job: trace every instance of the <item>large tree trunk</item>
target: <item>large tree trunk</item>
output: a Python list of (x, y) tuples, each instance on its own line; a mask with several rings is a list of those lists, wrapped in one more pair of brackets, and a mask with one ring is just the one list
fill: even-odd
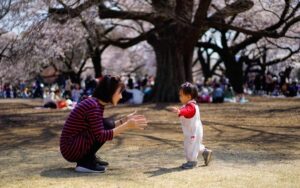
[(102, 75), (101, 57), (100, 49), (99, 48), (95, 48), (92, 54), (91, 55), (93, 65), (95, 74), (95, 78), (101, 77)]
[(193, 81), (192, 74), (192, 66), (193, 48), (178, 41), (180, 39), (170, 32), (164, 37), (158, 37), (151, 41), (147, 41), (153, 46), (156, 56), (157, 64), (157, 69), (155, 82), (154, 93), (154, 98), (153, 98), (155, 102), (179, 102), (178, 94), (178, 90), (181, 84), (187, 81), (191, 82)]
[(209, 69), (211, 69), (210, 66), (210, 59), (208, 58), (204, 59), (206, 58), (204, 57), (200, 48), (198, 48), (198, 58), (201, 65), (202, 71), (204, 78), (204, 83), (206, 83), (210, 77), (211, 78), (213, 76), (213, 72)]
[(226, 70), (225, 74), (228, 79), (234, 90), (237, 94), (242, 94), (243, 92), (243, 82), (244, 84), (243, 75), (243, 63), (241, 62), (236, 61), (235, 57), (233, 56), (227, 55), (224, 59)]
[(69, 71), (71, 72), (68, 72), (68, 76), (69, 76), (72, 82), (72, 83), (76, 83), (80, 84), (81, 79), (80, 81), (81, 73), (77, 73), (73, 71)]

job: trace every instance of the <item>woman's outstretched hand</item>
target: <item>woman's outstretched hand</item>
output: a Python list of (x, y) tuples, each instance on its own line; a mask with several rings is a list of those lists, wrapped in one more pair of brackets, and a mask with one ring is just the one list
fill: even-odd
[(142, 130), (146, 128), (148, 123), (144, 115), (137, 115), (135, 110), (135, 112), (130, 114), (127, 116), (126, 117), (126, 123), (124, 123), (117, 127), (113, 129), (113, 135), (114, 137), (129, 129), (138, 129)]
[(127, 121), (132, 117), (136, 115), (137, 111), (136, 110), (132, 113), (127, 115), (126, 117), (126, 121)]
[(140, 129), (142, 130), (146, 128), (147, 127), (147, 123), (148, 123), (144, 115), (137, 115), (135, 110), (135, 112), (131, 114), (130, 114), (127, 116), (128, 120), (127, 119), (128, 128), (131, 129)]

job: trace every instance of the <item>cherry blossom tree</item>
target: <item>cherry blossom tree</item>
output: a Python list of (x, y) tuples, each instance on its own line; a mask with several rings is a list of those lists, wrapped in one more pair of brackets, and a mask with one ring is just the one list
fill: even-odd
[[(243, 91), (243, 66), (245, 62), (249, 68), (255, 65), (262, 67), (270, 66), (282, 62), (286, 61), (294, 55), (299, 52), (300, 38), (299, 26), (300, 20), (300, 5), (299, 1), (287, 1), (278, 1), (275, 3), (268, 1), (257, 1), (251, 10), (238, 18), (234, 16), (217, 26), (217, 34), (206, 38), (202, 38), (196, 45), (204, 51), (209, 49), (218, 54), (220, 58), (211, 70), (212, 72), (207, 71), (208, 64), (203, 66), (207, 69), (205, 69), (210, 75), (214, 72), (216, 68), (224, 63), (226, 76), (228, 77), (236, 92), (241, 94)], [(233, 25), (245, 26), (236, 30), (236, 26), (231, 26)], [(277, 55), (266, 54), (270, 52), (276, 53)], [(201, 61), (203, 65), (203, 57), (200, 57)], [(256, 32), (252, 31), (256, 26)], [(200, 56), (204, 53), (199, 53)]]
[[(33, 21), (25, 21), (22, 27), (26, 32), (30, 32), (39, 27), (44, 19), (55, 21), (61, 24), (72, 30), (73, 27), (68, 27), (72, 22), (81, 23), (87, 46), (86, 54), (91, 58), (96, 71), (101, 70), (101, 66), (97, 67), (99, 60), (101, 63), (101, 54), (108, 49), (108, 45), (126, 49), (134, 49), (140, 43), (146, 41), (155, 52), (156, 64), (155, 101), (169, 102), (178, 100), (178, 86), (185, 81), (193, 81), (192, 69), (195, 46), (212, 49), (221, 57), (225, 72), (237, 92), (242, 92), (243, 62), (240, 62), (240, 57), (248, 51), (255, 48), (250, 45), (263, 46), (262, 40), (268, 41), (268, 46), (284, 47), (278, 40), (283, 37), (291, 39), (297, 39), (297, 30), (300, 19), (299, 12), (299, 0), (281, 0), (277, 1), (267, 0), (154, 0), (73, 0), (69, 1), (57, 0), (44, 0), (40, 1), (16, 1), (23, 4), (22, 8), (32, 14)], [(217, 30), (222, 38), (214, 43), (199, 40), (212, 29)], [(64, 57), (69, 57), (70, 52), (67, 47), (62, 47), (63, 51), (67, 50)], [(83, 43), (79, 42), (74, 49), (84, 46)], [(30, 5), (41, 5), (34, 8), (24, 8)], [(229, 33), (233, 33), (233, 39), (228, 38)], [(47, 59), (57, 56), (52, 53)], [(216, 50), (211, 46), (216, 46), (222, 49)], [(225, 47), (224, 55), (219, 55)], [(298, 47), (291, 47), (294, 52)], [(32, 26), (26, 28), (26, 24)], [(129, 55), (134, 59), (135, 56)], [(113, 58), (117, 59), (118, 55)], [(38, 48), (43, 52), (42, 48)]]
[[(7, 58), (7, 52), (11, 46), (12, 44), (10, 39), (14, 37), (11, 37), (5, 36), (3, 35), (9, 32), (3, 28), (3, 25), (0, 25), (0, 59), (0, 63), (3, 58)], [(0, 21), (7, 15), (11, 7), (11, 0), (4, 0), (0, 2)]]
[(122, 37), (117, 40), (101, 41), (103, 43), (109, 43), (124, 48), (134, 45), (145, 40), (152, 46), (156, 55), (157, 67), (155, 87), (156, 101), (174, 101), (178, 100), (177, 92), (180, 84), (185, 81), (192, 81), (192, 61), (194, 49), (199, 37), (203, 35), (207, 30), (221, 20), (250, 9), (253, 5), (252, 1), (237, 1), (230, 4), (226, 4), (221, 10), (215, 11), (211, 10), (212, 1), (196, 1), (188, 0), (184, 1), (178, 0), (171, 0), (157, 1), (84, 1), (75, 5), (61, 8), (55, 7), (49, 9), (49, 13), (58, 16), (73, 18), (78, 16), (85, 10), (93, 6), (97, 6), (99, 11), (99, 17), (102, 19), (109, 19), (143, 21), (152, 25), (144, 33), (131, 37)]

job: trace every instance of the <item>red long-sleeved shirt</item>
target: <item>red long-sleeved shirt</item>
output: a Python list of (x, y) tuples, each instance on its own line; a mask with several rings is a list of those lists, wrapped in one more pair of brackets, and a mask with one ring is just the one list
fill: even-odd
[(184, 116), (186, 118), (191, 118), (195, 115), (196, 111), (196, 109), (194, 105), (196, 105), (191, 102), (189, 103), (187, 103), (184, 107), (180, 108), (179, 116)]
[(103, 142), (113, 139), (113, 130), (105, 130), (103, 124), (103, 118), (104, 106), (95, 98), (91, 97), (91, 98), (86, 99), (77, 105), (75, 109), (71, 112), (64, 125), (61, 136), (60, 141), (60, 149), (63, 157), (69, 161), (75, 161), (79, 159), (89, 150), (91, 146), (94, 141)]

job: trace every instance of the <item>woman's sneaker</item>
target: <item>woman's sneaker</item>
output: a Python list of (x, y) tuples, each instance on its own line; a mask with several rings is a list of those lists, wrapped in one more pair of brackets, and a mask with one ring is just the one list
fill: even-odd
[(77, 163), (77, 165), (75, 169), (76, 172), (89, 173), (104, 173), (106, 171), (106, 167), (93, 162), (94, 163), (87, 164), (89, 163), (83, 164), (81, 164)]
[(107, 166), (110, 164), (108, 162), (104, 161), (101, 157), (95, 156), (94, 162), (98, 164), (99, 165), (103, 166)]
[(206, 166), (208, 166), (208, 165), (211, 160), (212, 150), (205, 149), (203, 153), (202, 154), (204, 161)]

